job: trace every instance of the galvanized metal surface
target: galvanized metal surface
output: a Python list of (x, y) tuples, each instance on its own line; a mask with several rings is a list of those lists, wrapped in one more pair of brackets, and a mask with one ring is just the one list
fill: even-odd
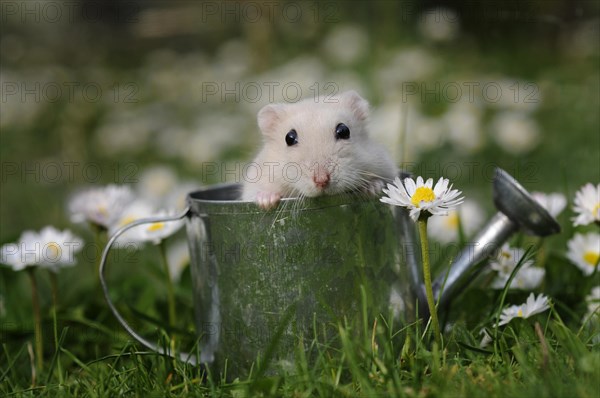
[(276, 210), (265, 212), (252, 203), (228, 200), (239, 187), (235, 184), (190, 194), (188, 200), (191, 211), (187, 221), (187, 232), (191, 253), (192, 275), (197, 328), (201, 341), (202, 361), (220, 366), (227, 360), (229, 370), (235, 374), (244, 374), (273, 341), (274, 333), (282, 324), (286, 311), (291, 308), (292, 316), (278, 343), (274, 360), (289, 360), (301, 336), (307, 343), (313, 339), (315, 330), (326, 335), (340, 321), (355, 323), (361, 320), (362, 295), (366, 293), (366, 306), (370, 319), (380, 314), (402, 316), (414, 313), (414, 293), (411, 286), (414, 277), (408, 268), (402, 251), (404, 239), (401, 228), (411, 226), (406, 210), (392, 208), (376, 200), (356, 195), (314, 198), (300, 203), (294, 199), (285, 199)]

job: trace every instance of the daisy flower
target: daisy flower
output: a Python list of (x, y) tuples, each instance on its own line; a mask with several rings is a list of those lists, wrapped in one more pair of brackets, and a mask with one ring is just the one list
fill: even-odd
[(63, 266), (71, 266), (75, 264), (75, 253), (79, 252), (83, 246), (83, 241), (68, 230), (61, 231), (51, 226), (46, 226), (40, 232), (30, 231), (24, 231), (17, 243), (11, 243), (1, 246), (0, 253), (1, 262), (10, 266), (13, 270), (18, 271), (31, 266), (39, 266), (44, 267), (56, 272)]
[(482, 328), (479, 333), (482, 337), (481, 342), (480, 340), (479, 348), (484, 348), (490, 344), (493, 340), (485, 328)]
[[(491, 269), (497, 271), (501, 275), (508, 277), (521, 260), (525, 252), (522, 248), (512, 247), (507, 243), (504, 243), (492, 261), (491, 259), (490, 265)], [(526, 260), (521, 269), (531, 266), (533, 264), (533, 260), (529, 259)]]
[(587, 313), (586, 318), (592, 314), (597, 313), (600, 317), (600, 286), (595, 286), (591, 291), (589, 295), (587, 295), (585, 299), (587, 306)]
[(556, 217), (563, 211), (566, 206), (567, 202), (565, 195), (558, 193), (551, 193), (547, 194), (540, 192), (532, 192), (531, 195), (543, 208), (547, 210), (552, 217)]
[[(34, 339), (36, 368), (39, 372), (43, 367), (43, 337), (39, 299), (35, 271), (36, 267), (42, 267), (56, 273), (62, 266), (71, 266), (75, 264), (75, 253), (82, 249), (83, 241), (68, 230), (61, 231), (51, 226), (47, 226), (39, 232), (31, 231), (24, 231), (18, 242), (5, 245), (0, 248), (0, 261), (10, 266), (16, 271), (26, 269), (31, 283), (33, 313), (34, 317)], [(56, 293), (53, 286), (54, 298)]]
[(447, 216), (434, 216), (429, 219), (429, 233), (432, 238), (444, 244), (448, 244), (457, 241), (459, 237), (459, 221), (466, 237), (470, 236), (480, 227), (484, 220), (484, 213), (480, 206), (473, 201), (467, 200), (454, 210), (449, 210)]
[(591, 333), (592, 337), (591, 342), (595, 344), (600, 343), (600, 335), (597, 330), (600, 330), (600, 286), (595, 286), (587, 296), (586, 295), (585, 301), (587, 305), (587, 311), (582, 320), (587, 330)]
[[(177, 221), (157, 222), (137, 226), (130, 229), (120, 236), (119, 240), (134, 243), (150, 242), (157, 244), (166, 238), (172, 235), (180, 229), (183, 224), (183, 220), (175, 220)], [(154, 217), (168, 217), (176, 215), (174, 211), (167, 211), (163, 210), (156, 212), (149, 203), (142, 201), (136, 201), (123, 210), (119, 219), (109, 227), (109, 234), (113, 235), (120, 229), (128, 224), (143, 218)]]
[(577, 216), (572, 219), (575, 226), (589, 224), (593, 222), (600, 223), (600, 183), (595, 188), (590, 182), (582, 187), (579, 191), (576, 192), (573, 209)]
[(499, 326), (507, 324), (514, 318), (527, 318), (545, 311), (550, 308), (549, 305), (548, 297), (541, 294), (536, 298), (533, 293), (531, 293), (524, 304), (511, 306), (503, 310), (500, 316)]
[(526, 112), (520, 111), (507, 110), (497, 113), (491, 123), (491, 129), (493, 133), (493, 137), (497, 144), (505, 151), (514, 155), (522, 155), (535, 149), (541, 140), (542, 135), (537, 121), (530, 115)]
[(134, 198), (133, 192), (128, 186), (111, 184), (105, 187), (92, 188), (78, 193), (72, 196), (69, 202), (68, 207), (71, 214), (71, 220), (76, 223), (88, 221), (107, 230), (119, 217), (121, 212)]
[(190, 256), (187, 242), (184, 240), (175, 243), (169, 246), (166, 253), (169, 270), (171, 277), (172, 281), (179, 281), (182, 273), (185, 268), (189, 265), (190, 261)]
[(387, 189), (382, 190), (387, 196), (382, 197), (380, 200), (385, 203), (405, 207), (409, 209), (411, 218), (415, 221), (422, 217), (426, 218), (432, 215), (447, 215), (449, 210), (462, 203), (463, 199), (459, 190), (452, 189), (448, 179), (440, 178), (434, 186), (431, 177), (425, 182), (420, 175), (416, 181), (411, 178), (405, 178), (403, 184), (397, 176), (393, 184), (387, 184)]
[(452, 189), (448, 179), (440, 178), (434, 187), (432, 178), (424, 182), (423, 178), (419, 176), (416, 181), (411, 178), (405, 178), (403, 185), (399, 178), (394, 179), (394, 184), (387, 184), (387, 189), (382, 190), (387, 196), (382, 196), (381, 201), (392, 205), (405, 207), (410, 210), (410, 216), (418, 225), (421, 246), (423, 273), (425, 291), (436, 343), (441, 346), (441, 335), (433, 293), (431, 278), (429, 254), (429, 247), (427, 233), (427, 219), (432, 215), (447, 215), (449, 210), (463, 202), (460, 191)]
[[(173, 221), (157, 222), (143, 226), (144, 241), (150, 241), (155, 244), (159, 244), (161, 241), (174, 234), (183, 226), (184, 222), (183, 220), (177, 220)], [(162, 210), (152, 215), (155, 217), (171, 217), (176, 215), (176, 211), (170, 211)]]
[(450, 41), (458, 36), (460, 29), (460, 23), (458, 14), (453, 9), (442, 7), (436, 7), (436, 8), (424, 10), (418, 19), (418, 31), (426, 38), (438, 42), (445, 42)]
[[(133, 222), (143, 218), (152, 217), (154, 213), (154, 208), (150, 203), (143, 200), (135, 200), (123, 208), (116, 219), (108, 225), (108, 233), (110, 237), (123, 227)], [(122, 234), (118, 241), (140, 242), (144, 240), (143, 235), (140, 231), (142, 226), (133, 228)]]
[(152, 202), (158, 206), (176, 187), (178, 182), (176, 173), (171, 168), (164, 166), (155, 166), (148, 168), (141, 173), (136, 189), (139, 197)]
[[(496, 256), (490, 263), (490, 269), (497, 271), (497, 275), (490, 285), (491, 289), (503, 289), (508, 281), (511, 274), (521, 260), (525, 252), (522, 248), (512, 247), (505, 243), (501, 248)], [(545, 275), (545, 270), (541, 268), (533, 266), (533, 260), (527, 259), (523, 264), (511, 282), (509, 289), (531, 290), (539, 287)]]
[[(538, 288), (541, 284), (545, 275), (545, 271), (543, 268), (535, 267), (527, 267), (526, 269), (524, 264), (519, 270), (511, 282), (509, 289), (528, 290), (532, 290)], [(508, 281), (509, 275), (498, 274), (498, 275), (491, 283), (490, 287), (494, 289), (503, 289)]]
[(175, 186), (165, 198), (164, 196), (164, 201), (162, 203), (162, 207), (173, 209), (179, 211), (183, 211), (187, 206), (186, 200), (189, 193), (198, 190), (201, 186), (200, 184), (192, 181), (184, 181)]
[(567, 243), (568, 250), (567, 254), (567, 258), (574, 264), (587, 276), (591, 275), (597, 267), (600, 259), (600, 234), (592, 232), (585, 235), (578, 233)]

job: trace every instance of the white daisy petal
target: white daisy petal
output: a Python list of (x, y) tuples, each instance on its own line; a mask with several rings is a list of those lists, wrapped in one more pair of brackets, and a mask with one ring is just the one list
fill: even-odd
[[(512, 247), (505, 243), (498, 252), (496, 256), (490, 261), (490, 269), (496, 271), (497, 275), (490, 285), (491, 289), (504, 289), (512, 272), (521, 261), (524, 254), (524, 250), (520, 248)], [(545, 270), (541, 268), (533, 266), (533, 260), (528, 259), (523, 264), (511, 282), (509, 289), (531, 290), (539, 287), (542, 282), (545, 275)]]
[(447, 216), (434, 216), (429, 219), (429, 236), (438, 241), (444, 244), (458, 241), (459, 237), (459, 222), (466, 237), (471, 237), (485, 220), (485, 213), (476, 202), (467, 200), (454, 210), (449, 210)]
[(508, 307), (501, 312), (499, 325), (501, 326), (507, 324), (513, 319), (519, 317), (524, 318), (528, 318), (534, 315), (544, 312), (550, 308), (548, 297), (541, 294), (536, 298), (532, 292), (528, 297), (525, 303), (519, 306), (515, 305)]
[(176, 282), (180, 280), (181, 274), (185, 267), (189, 265), (190, 260), (190, 256), (187, 242), (183, 240), (169, 246), (166, 253), (171, 279)]
[[(406, 178), (404, 181), (404, 187), (406, 188), (406, 192), (411, 196), (415, 193), (417, 185), (414, 180), (410, 178)], [(399, 187), (401, 187), (400, 183), (396, 185)], [(421, 185), (422, 183), (422, 178), (421, 180)]]
[(547, 194), (539, 192), (532, 192), (531, 195), (542, 207), (546, 209), (551, 216), (556, 217), (563, 211), (566, 206), (567, 202), (566, 198), (563, 194), (559, 193), (551, 193)]
[(435, 185), (435, 186), (433, 190), (436, 197), (439, 197), (443, 192), (447, 190), (448, 186), (448, 180), (446, 180), (442, 177), (440, 177), (440, 178)]
[(127, 186), (109, 185), (104, 187), (94, 188), (80, 192), (72, 196), (68, 205), (71, 216), (72, 222), (84, 222), (86, 221), (106, 229), (118, 219), (122, 210), (135, 199), (132, 190)]
[(482, 335), (482, 339), (479, 345), (480, 348), (484, 348), (490, 344), (493, 340), (485, 328), (482, 328), (479, 334)]
[(575, 195), (573, 211), (576, 213), (576, 217), (572, 219), (575, 226), (586, 225), (595, 222), (600, 223), (600, 183), (595, 187), (590, 182), (581, 188)]
[(416, 222), (418, 219), (420, 215), (421, 210), (418, 208), (412, 208), (410, 211), (410, 217)]
[(597, 266), (600, 256), (600, 234), (592, 232), (585, 234), (576, 233), (572, 239), (567, 244), (568, 249), (567, 258), (574, 264), (587, 276), (591, 275)]
[(522, 311), (520, 306), (514, 305), (503, 310), (500, 316), (500, 319), (499, 326), (505, 325), (506, 324), (516, 317), (518, 317), (519, 311)]
[(590, 294), (586, 296), (585, 300), (587, 305), (587, 313), (584, 319), (589, 318), (592, 314), (596, 313), (600, 318), (600, 286), (596, 286), (592, 288)]

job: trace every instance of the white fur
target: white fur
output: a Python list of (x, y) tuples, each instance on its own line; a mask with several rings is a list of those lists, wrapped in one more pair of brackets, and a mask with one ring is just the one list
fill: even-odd
[[(263, 208), (276, 206), (280, 198), (302, 196), (312, 197), (324, 194), (335, 194), (359, 189), (365, 192), (380, 193), (384, 181), (392, 180), (397, 175), (397, 168), (385, 149), (370, 139), (366, 127), (369, 111), (369, 104), (353, 90), (334, 97), (322, 97), (317, 100), (313, 98), (290, 104), (270, 104), (261, 109), (258, 114), (258, 124), (264, 136), (264, 146), (253, 162), (260, 172), (259, 176), (250, 176), (244, 183), (242, 199), (256, 201)], [(335, 138), (335, 128), (340, 123), (344, 123), (350, 130), (350, 138), (346, 140)], [(298, 135), (298, 144), (288, 147), (284, 138), (291, 129), (295, 129)], [(329, 184), (323, 188), (319, 188), (312, 179), (316, 175), (326, 175), (330, 177)]]

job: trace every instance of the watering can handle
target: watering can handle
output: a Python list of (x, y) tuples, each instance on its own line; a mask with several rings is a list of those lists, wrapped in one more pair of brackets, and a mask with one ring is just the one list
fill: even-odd
[(174, 358), (178, 358), (182, 361), (195, 365), (197, 364), (196, 357), (190, 353), (182, 352), (178, 354), (171, 352), (171, 348), (162, 348), (150, 342), (137, 333), (127, 322), (119, 312), (113, 303), (109, 295), (108, 286), (104, 276), (104, 272), (108, 255), (113, 244), (117, 241), (118, 237), (131, 228), (141, 225), (150, 223), (174, 221), (182, 219), (187, 216), (190, 210), (188, 206), (181, 214), (174, 216), (150, 217), (137, 220), (128, 224), (121, 228), (111, 237), (103, 251), (99, 268), (99, 276), (105, 299), (112, 313), (123, 327), (133, 338), (146, 347), (158, 353)]

